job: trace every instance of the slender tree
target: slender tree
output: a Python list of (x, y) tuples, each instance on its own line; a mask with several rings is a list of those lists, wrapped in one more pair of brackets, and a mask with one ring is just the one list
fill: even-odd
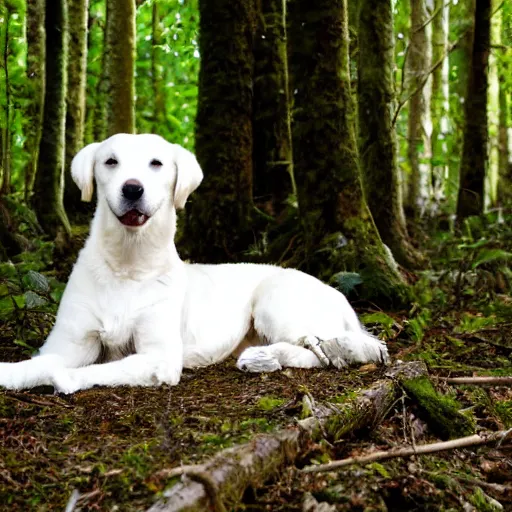
[(105, 63), (107, 115), (107, 136), (121, 132), (128, 133), (133, 133), (135, 129), (134, 103), (135, 99), (134, 78), (135, 54), (135, 0), (107, 0)]
[(407, 89), (416, 91), (409, 100), (408, 131), (408, 158), (411, 172), (409, 182), (407, 197), (407, 205), (413, 219), (419, 219), (429, 208), (432, 195), (432, 182), (430, 169), (432, 125), (430, 116), (431, 76), (425, 81), (425, 77), (429, 74), (432, 60), (431, 53), (431, 26), (428, 22), (428, 14), (426, 6), (426, 0), (410, 0), (411, 10), (411, 25), (409, 49), (407, 57), (406, 76)]
[(46, 35), (46, 82), (43, 119), (43, 134), (40, 145), (34, 194), (32, 198), (34, 209), (44, 230), (54, 236), (60, 226), (64, 226), (65, 232), (70, 233), (70, 225), (63, 206), (64, 165), (67, 75), (68, 37), (67, 8), (66, 0), (46, 1), (45, 29)]
[(165, 132), (165, 120), (166, 122), (165, 107), (166, 102), (165, 93), (165, 88), (163, 68), (159, 58), (162, 51), (161, 47), (162, 43), (162, 29), (159, 11), (159, 1), (154, 1), (152, 7), (152, 47), (151, 66), (153, 90), (153, 133), (161, 134)]
[(444, 0), (435, 0), (432, 24), (432, 62), (437, 63), (442, 60), (442, 65), (436, 67), (432, 73), (432, 98), (431, 105), (432, 133), (432, 176), (434, 195), (444, 192), (448, 173), (447, 136), (449, 132), (449, 66), (448, 55), (449, 15), (449, 3)]
[(367, 295), (402, 302), (405, 294), (404, 284), (391, 255), (381, 240), (363, 195), (355, 134), (355, 115), (350, 86), (349, 63), (349, 45), (346, 0), (291, 0), (289, 4), (289, 33), (290, 76), (294, 98), (292, 133), (295, 174), (303, 232), (305, 257), (308, 269), (324, 278), (328, 278), (333, 269), (355, 271), (362, 277)]
[(458, 22), (459, 28), (459, 37), (458, 44), (450, 54), (449, 59), (449, 66), (456, 74), (456, 79), (450, 82), (450, 92), (452, 99), (450, 106), (450, 122), (452, 126), (450, 151), (451, 157), (449, 161), (448, 179), (446, 183), (447, 210), (452, 213), (456, 211), (460, 177), (460, 160), (462, 152), (464, 125), (464, 106), (468, 88), (474, 32), (475, 0), (460, 0), (457, 4), (450, 4), (450, 19)]
[(408, 267), (414, 267), (421, 264), (422, 258), (412, 246), (409, 240), (403, 211), (401, 183), (397, 163), (397, 142), (392, 120), (392, 113), (394, 109), (394, 55), (393, 18), (391, 0), (360, 0), (358, 33), (359, 41), (358, 86), (358, 105), (359, 147), (362, 173), (367, 201), (381, 237), (391, 250), (398, 262)]
[(487, 146), (488, 140), (488, 118), (487, 107), (488, 69), (490, 38), (491, 0), (476, 0), (474, 37), (468, 88), (465, 104), (465, 120), (463, 148), (460, 171), (460, 184), (457, 208), (457, 218), (461, 220), (471, 215), (478, 215), (483, 212), (484, 204), (484, 187), (488, 158)]
[(196, 123), (196, 153), (205, 175), (204, 182), (187, 207), (186, 232), (183, 248), (187, 255), (197, 261), (215, 262), (239, 259), (254, 239), (251, 227), (253, 210), (252, 190), (253, 129), (252, 124), (253, 74), (254, 62), (252, 50), (256, 23), (256, 10), (254, 0), (200, 0), (200, 40), (201, 64), (199, 78), (198, 109)]
[(32, 120), (26, 129), (26, 151), (31, 155), (25, 170), (25, 199), (29, 200), (31, 195), (37, 170), (39, 148), (42, 132), (43, 110), (45, 90), (45, 32), (44, 28), (45, 18), (45, 0), (34, 0), (27, 3), (27, 61), (26, 70), (30, 101), (27, 110), (27, 116)]
[(278, 218), (285, 209), (285, 201), (293, 190), (293, 179), (291, 137), (289, 106), (287, 56), (285, 25), (285, 0), (261, 0), (254, 49), (255, 68), (254, 75), (253, 153), (254, 157), (254, 195), (256, 204), (264, 209), (267, 213)]
[(65, 158), (65, 178), (64, 201), (66, 212), (71, 215), (83, 209), (79, 191), (73, 182), (70, 170), (72, 159), (84, 144), (85, 105), (87, 49), (88, 0), (68, 0), (69, 40), (68, 79), (68, 90), (66, 100), (66, 135)]

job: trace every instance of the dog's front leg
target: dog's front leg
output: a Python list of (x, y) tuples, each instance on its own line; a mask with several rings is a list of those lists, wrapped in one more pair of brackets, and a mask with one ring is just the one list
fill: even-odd
[(76, 369), (64, 368), (55, 373), (54, 385), (56, 390), (65, 393), (71, 393), (98, 385), (111, 387), (124, 385), (135, 386), (153, 386), (165, 383), (175, 385), (179, 382), (183, 366), (183, 349), (179, 325), (171, 313), (171, 318), (166, 318), (159, 315), (140, 319), (134, 337), (136, 353), (120, 360), (102, 364), (96, 364)]

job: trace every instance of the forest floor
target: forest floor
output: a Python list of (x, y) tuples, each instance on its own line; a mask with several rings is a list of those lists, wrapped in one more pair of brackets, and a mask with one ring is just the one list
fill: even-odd
[[(53, 389), (44, 387), (27, 392), (0, 391), (0, 511), (64, 510), (74, 490), (80, 493), (74, 510), (146, 510), (177, 477), (169, 478), (170, 468), (202, 462), (226, 447), (246, 442), (256, 435), (295, 425), (302, 412), (305, 393), (319, 403), (342, 403), (352, 395), (369, 386), (383, 375), (384, 369), (371, 365), (349, 369), (288, 370), (269, 374), (245, 374), (236, 369), (231, 359), (222, 364), (185, 372), (178, 387), (94, 389), (67, 396), (53, 394)], [(485, 241), (477, 234), (456, 239), (445, 234), (431, 241), (434, 268), (417, 276), (415, 305), (408, 311), (384, 312), (367, 303), (355, 301), (355, 306), (368, 328), (387, 340), (392, 359), (425, 361), (436, 390), (457, 400), (462, 410), (475, 419), (477, 431), (494, 431), (512, 428), (512, 387), (448, 386), (443, 377), (481, 375), (512, 376), (512, 300), (509, 295), (510, 271), (505, 263), (512, 239), (497, 234), (504, 229), (487, 223)], [(327, 438), (311, 444), (294, 465), (289, 466), (258, 489), (248, 489), (232, 511), (302, 511), (305, 493), (334, 506), (333, 510), (512, 510), (512, 443), (505, 443), (352, 466), (337, 472), (304, 474), (300, 470), (303, 466), (396, 447), (438, 441), (439, 435), (424, 418), (416, 402), (403, 392), (379, 426), (371, 431), (361, 431), (335, 442)], [(45, 337), (53, 321), (53, 315), (72, 257), (63, 264), (53, 266), (48, 246), (42, 244), (11, 267), (2, 267), (0, 286), (0, 361), (14, 361), (26, 358)]]

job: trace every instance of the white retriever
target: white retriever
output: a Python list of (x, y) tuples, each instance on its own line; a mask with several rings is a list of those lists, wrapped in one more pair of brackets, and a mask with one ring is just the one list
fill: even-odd
[(363, 331), (354, 311), (341, 293), (300, 271), (267, 265), (243, 264), (204, 265), (186, 263), (180, 260), (174, 242), (177, 208), (183, 208), (189, 195), (201, 182), (203, 174), (192, 153), (155, 135), (117, 134), (102, 143), (94, 143), (81, 150), (72, 161), (72, 175), (86, 201), (91, 201), (94, 177), (97, 184), (98, 202), (89, 237), (77, 260), (62, 298), (54, 328), (37, 356), (30, 360), (17, 363), (0, 363), (0, 387), (22, 389), (44, 384), (54, 386), (59, 392), (70, 393), (95, 386), (178, 384), (183, 369), (213, 364), (241, 351), (237, 364), (240, 369), (254, 372), (279, 370), (284, 366), (307, 368), (333, 363), (338, 367), (351, 363), (384, 362), (388, 359), (385, 344)]

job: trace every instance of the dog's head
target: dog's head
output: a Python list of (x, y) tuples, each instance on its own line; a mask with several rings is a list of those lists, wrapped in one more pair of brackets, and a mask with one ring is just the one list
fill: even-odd
[(105, 200), (110, 210), (122, 224), (132, 229), (139, 228), (164, 207), (183, 208), (189, 195), (198, 187), (203, 178), (203, 174), (194, 155), (179, 145), (169, 143), (160, 136), (147, 134), (134, 135), (128, 134), (117, 134), (100, 143), (94, 143), (85, 147), (73, 158), (71, 171), (73, 179), (82, 192), (82, 201), (90, 201), (92, 197), (94, 177), (97, 185), (99, 201)]

